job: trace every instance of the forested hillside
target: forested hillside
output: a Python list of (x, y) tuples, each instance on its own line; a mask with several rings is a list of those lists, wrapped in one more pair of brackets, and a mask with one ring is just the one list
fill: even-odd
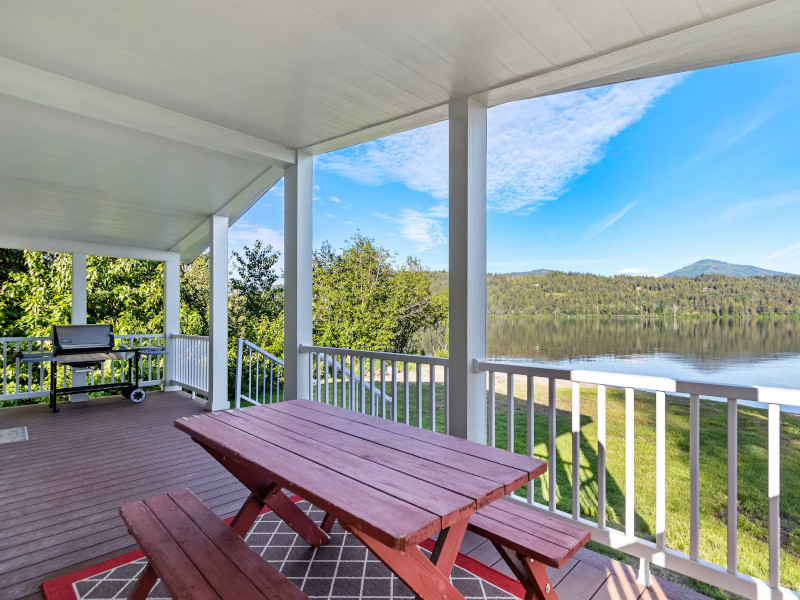
[(800, 276), (751, 277), (734, 277), (719, 275), (702, 275), (694, 278), (680, 277), (633, 277), (625, 276), (605, 277), (588, 274), (553, 272), (544, 275), (513, 276), (505, 274), (489, 275), (487, 281), (487, 312), (491, 315), (654, 315), (715, 317), (800, 316)]

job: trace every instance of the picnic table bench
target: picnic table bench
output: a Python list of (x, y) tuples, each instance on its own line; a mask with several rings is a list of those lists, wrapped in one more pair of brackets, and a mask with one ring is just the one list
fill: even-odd
[(490, 540), (525, 589), (525, 600), (556, 600), (557, 596), (546, 572), (547, 567), (561, 568), (590, 538), (590, 534), (586, 529), (534, 511), (510, 501), (501, 500), (483, 508), (471, 517), (468, 529)]
[(159, 577), (173, 598), (191, 600), (306, 600), (309, 599), (274, 567), (250, 548), (238, 534), (208, 508), (187, 488), (125, 505), (119, 511), (128, 528), (149, 561), (129, 595), (130, 600), (144, 600)]

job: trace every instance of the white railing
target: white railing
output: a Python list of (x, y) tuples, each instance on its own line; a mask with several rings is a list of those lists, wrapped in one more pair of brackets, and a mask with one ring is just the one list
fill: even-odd
[(449, 362), (447, 358), (313, 346), (301, 346), (300, 352), (311, 354), (310, 378), (312, 399), (318, 401), (442, 432), (449, 432)]
[[(35, 353), (48, 354), (52, 352), (52, 342), (50, 337), (0, 337), (0, 402), (22, 400), (49, 396), (51, 368), (56, 368), (52, 358), (36, 358)], [(87, 384), (122, 382), (126, 377), (127, 361), (108, 361), (86, 372)], [(140, 368), (140, 384), (144, 386), (159, 385), (163, 383), (164, 370), (163, 355), (149, 355), (141, 357)], [(114, 336), (120, 345), (146, 347), (163, 346), (163, 334), (134, 334)], [(79, 382), (72, 383), (73, 373), (63, 365), (56, 373), (58, 387), (78, 385)], [(22, 360), (18, 357), (20, 353), (35, 355)]]
[(235, 408), (241, 408), (241, 400), (251, 404), (266, 404), (282, 401), (282, 383), (284, 371), (284, 364), (282, 360), (254, 344), (242, 338), (238, 338), (237, 345), (237, 362), (235, 386)]
[[(591, 530), (594, 541), (638, 557), (641, 561), (640, 582), (649, 584), (649, 563), (661, 566), (753, 600), (800, 597), (797, 593), (781, 587), (780, 566), (781, 552), (780, 493), (781, 471), (780, 419), (782, 406), (800, 407), (800, 390), (729, 385), (676, 380), (668, 378), (549, 368), (484, 360), (476, 362), (476, 370), (488, 372), (488, 425), (489, 443), (495, 446), (497, 429), (504, 429), (496, 414), (496, 374), (505, 374), (505, 432), (507, 449), (514, 451), (516, 446), (515, 433), (515, 379), (523, 381), (526, 427), (525, 452), (534, 455), (535, 378), (546, 379), (548, 432), (547, 447), (548, 475), (542, 483), (541, 497), (546, 503), (537, 501), (533, 483), (528, 486), (527, 498), (512, 497), (517, 501), (561, 519), (577, 522)], [(768, 579), (764, 580), (740, 572), (738, 562), (738, 518), (727, 518), (727, 560), (724, 566), (701, 559), (700, 432), (701, 396), (722, 399), (727, 405), (727, 515), (738, 515), (738, 490), (739, 470), (738, 425), (739, 401), (761, 402), (767, 406), (767, 436), (768, 470), (765, 500), (768, 505)], [(667, 483), (667, 394), (689, 396), (689, 549), (671, 547), (666, 535), (667, 513), (666, 497)], [(635, 440), (634, 391), (646, 391), (654, 401), (655, 425), (655, 539), (644, 539), (636, 535)], [(621, 530), (610, 527), (607, 521), (607, 388), (624, 389), (624, 526)], [(597, 416), (597, 460), (588, 467), (597, 482), (597, 521), (585, 518), (581, 506), (581, 476), (586, 467), (581, 467), (581, 385), (596, 388)], [(557, 415), (564, 407), (557, 409), (557, 381), (569, 382), (571, 401), (569, 412), (571, 427), (571, 512), (557, 508)]]
[(208, 336), (173, 334), (175, 353), (175, 379), (170, 383), (191, 391), (205, 396), (209, 395), (209, 361), (210, 341)]
[[(164, 381), (165, 366), (163, 361), (167, 360), (164, 355), (142, 355), (140, 361), (140, 386), (147, 386), (162, 385)], [(155, 347), (163, 348), (165, 345), (163, 334), (126, 334), (124, 335), (115, 335), (115, 339), (119, 342), (117, 346), (124, 346), (129, 348), (142, 347), (140, 348)]]

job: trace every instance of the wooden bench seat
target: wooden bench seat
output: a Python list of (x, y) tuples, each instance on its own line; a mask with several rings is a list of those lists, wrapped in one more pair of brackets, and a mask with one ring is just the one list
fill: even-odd
[(275, 568), (250, 548), (240, 536), (208, 508), (187, 488), (125, 505), (119, 511), (128, 528), (149, 561), (130, 594), (130, 599), (144, 599), (159, 578), (173, 598), (197, 600), (308, 600), (306, 596)]
[(546, 567), (561, 568), (590, 538), (590, 533), (582, 527), (568, 523), (505, 500), (498, 500), (475, 513), (470, 520), (468, 529), (492, 542), (504, 560), (526, 590), (526, 600), (556, 600), (557, 596), (546, 573)]

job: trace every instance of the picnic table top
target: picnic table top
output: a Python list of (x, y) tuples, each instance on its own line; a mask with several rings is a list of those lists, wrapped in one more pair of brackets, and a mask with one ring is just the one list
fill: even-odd
[(462, 520), (489, 503), (515, 490), (546, 471), (546, 462), (427, 430), (308, 400), (295, 400), (209, 414), (176, 420), (174, 425), (205, 447), (250, 488), (276, 483), (303, 497), (349, 526), (357, 528), (392, 548), (402, 550), (422, 542), (438, 531)]

